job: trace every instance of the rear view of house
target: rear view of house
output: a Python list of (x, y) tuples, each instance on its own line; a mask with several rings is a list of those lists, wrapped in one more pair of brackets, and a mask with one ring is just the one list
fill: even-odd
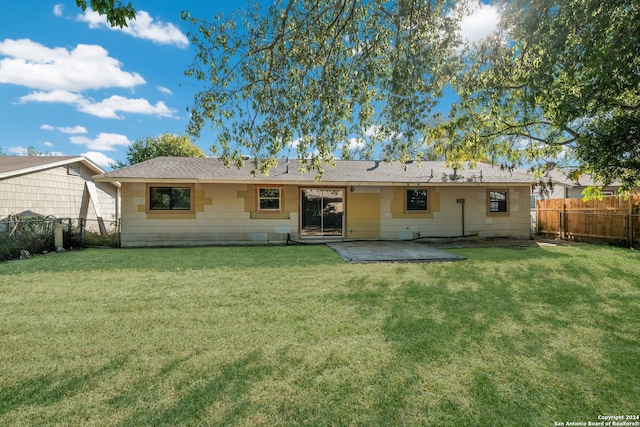
[(95, 176), (95, 182), (120, 182), (122, 186), (121, 246), (181, 246), (247, 242), (283, 242), (289, 240), (307, 242), (364, 239), (406, 240), (423, 237), (445, 237), (465, 235), (519, 237), (530, 237), (529, 195), (531, 180), (527, 174), (482, 164), (473, 169), (450, 169), (440, 162), (426, 162), (410, 164), (387, 163), (374, 161), (336, 161), (334, 167), (327, 166), (320, 180), (316, 180), (316, 172), (302, 172), (302, 163), (282, 160), (268, 175), (253, 175), (249, 166), (241, 168), (227, 168), (219, 159), (161, 157)]

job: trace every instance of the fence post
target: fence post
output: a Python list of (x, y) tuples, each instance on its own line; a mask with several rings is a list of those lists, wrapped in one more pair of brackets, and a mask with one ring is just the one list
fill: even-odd
[(541, 230), (540, 223), (540, 200), (536, 200), (536, 207), (535, 226), (535, 233), (533, 234), (538, 235), (539, 233), (540, 228)]
[(63, 227), (61, 222), (56, 221), (54, 225), (54, 245), (56, 249), (56, 250), (61, 247), (64, 247), (63, 234)]
[(558, 236), (561, 240), (563, 237), (563, 213), (564, 212), (560, 211), (558, 213), (559, 215), (558, 232)]
[(568, 217), (566, 199), (564, 199), (563, 202), (563, 225), (562, 223), (563, 234), (562, 238), (564, 239), (568, 239), (569, 233), (567, 224), (568, 222)]

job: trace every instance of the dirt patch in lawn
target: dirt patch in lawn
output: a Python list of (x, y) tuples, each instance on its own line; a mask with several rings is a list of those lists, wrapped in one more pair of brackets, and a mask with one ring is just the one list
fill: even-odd
[(513, 249), (521, 249), (533, 247), (552, 246), (576, 246), (585, 245), (585, 243), (549, 238), (517, 239), (515, 238), (489, 238), (467, 237), (460, 237), (456, 238), (430, 238), (416, 240), (424, 244), (442, 249), (471, 248), (494, 247), (499, 247)]

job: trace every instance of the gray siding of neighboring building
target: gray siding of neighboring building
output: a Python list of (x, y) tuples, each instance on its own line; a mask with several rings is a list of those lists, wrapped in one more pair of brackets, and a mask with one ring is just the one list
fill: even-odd
[[(78, 162), (6, 178), (0, 180), (0, 220), (12, 214), (20, 214), (24, 212), (32, 212), (44, 216), (51, 215), (60, 218), (74, 218), (97, 219), (96, 212), (90, 199), (89, 192), (86, 187), (87, 182), (93, 182), (91, 176), (96, 173)], [(98, 201), (102, 216), (105, 221), (117, 221), (118, 192), (117, 187), (109, 183), (95, 183)]]

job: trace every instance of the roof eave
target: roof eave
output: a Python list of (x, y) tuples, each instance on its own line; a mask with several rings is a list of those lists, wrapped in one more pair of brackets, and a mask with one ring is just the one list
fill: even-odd
[(489, 182), (485, 181), (481, 182), (446, 182), (424, 181), (358, 181), (342, 180), (324, 181), (302, 180), (279, 180), (271, 179), (267, 180), (253, 179), (221, 179), (199, 178), (166, 178), (116, 177), (94, 177), (95, 182), (128, 183), (184, 183), (221, 184), (234, 184), (287, 185), (310, 186), (386, 186), (390, 187), (395, 186), (446, 186), (450, 187), (454, 186), (458, 187), (462, 186), (469, 187), (492, 186), (525, 186), (529, 187), (532, 184), (528, 182), (513, 182), (503, 181)]
[(90, 169), (98, 173), (104, 173), (104, 171), (95, 163), (83, 156), (80, 156), (71, 158), (29, 167), (0, 173), (0, 179), (2, 179), (41, 171), (78, 162), (82, 163)]

